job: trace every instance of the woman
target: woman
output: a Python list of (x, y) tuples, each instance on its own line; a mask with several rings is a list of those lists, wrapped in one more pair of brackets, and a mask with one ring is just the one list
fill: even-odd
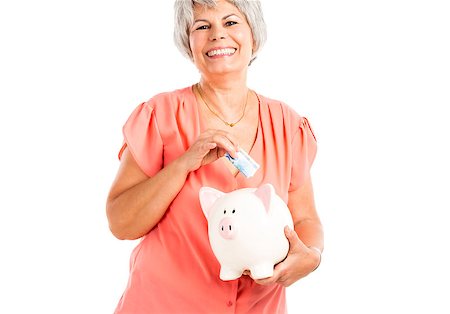
[[(321, 224), (315, 209), (313, 193), (309, 170), (315, 156), (316, 142), (307, 120), (282, 103), (259, 95), (247, 87), (247, 69), (265, 40), (265, 27), (259, 1), (181, 0), (175, 2), (175, 38), (177, 45), (194, 63), (201, 73), (200, 82), (190, 87), (158, 95), (137, 107), (129, 118), (123, 129), (125, 140), (119, 155), (121, 164), (107, 201), (107, 214), (112, 233), (119, 239), (142, 239), (131, 256), (129, 282), (115, 313), (286, 313), (285, 288), (314, 270), (319, 265), (323, 242)], [(271, 183), (279, 194), (287, 203), (294, 221), (295, 230), (284, 229), (291, 247), (285, 260), (276, 265), (272, 277), (254, 281), (248, 271), (238, 280), (224, 282), (219, 279), (219, 265), (213, 254), (208, 241), (206, 220), (201, 210), (198, 195), (200, 187), (207, 186), (227, 192), (240, 188), (259, 186), (264, 183)], [(262, 166), (253, 177), (247, 178), (222, 156), (227, 152), (234, 157), (239, 149), (247, 152)]]

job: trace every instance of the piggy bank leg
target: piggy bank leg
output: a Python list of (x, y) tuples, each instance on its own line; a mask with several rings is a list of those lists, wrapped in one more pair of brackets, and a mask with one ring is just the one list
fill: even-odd
[(236, 279), (242, 276), (243, 271), (237, 271), (233, 269), (227, 268), (222, 266), (220, 270), (220, 279), (225, 281), (232, 280)]
[(267, 278), (273, 276), (273, 273), (274, 265), (270, 263), (267, 263), (263, 264), (259, 264), (252, 267), (250, 267), (251, 277), (254, 279), (260, 279)]

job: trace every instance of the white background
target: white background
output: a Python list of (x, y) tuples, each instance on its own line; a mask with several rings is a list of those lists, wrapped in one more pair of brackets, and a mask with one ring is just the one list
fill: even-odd
[[(449, 217), (450, 160), (448, 110), (450, 103), (450, 11), (445, 0), (410, 1), (390, 0), (366, 1), (296, 1), (264, 0), (263, 4), (268, 28), (268, 43), (250, 70), (249, 86), (264, 95), (285, 101), (310, 119), (318, 139), (319, 151), (313, 170), (317, 205), (325, 227), (326, 245), (321, 269), (288, 289), (288, 306), (291, 313), (450, 313), (448, 295), (450, 290)], [(126, 284), (130, 251), (137, 243), (117, 240), (109, 233), (104, 208), (106, 196), (118, 166), (117, 153), (122, 141), (121, 128), (133, 108), (157, 93), (187, 86), (199, 80), (195, 67), (177, 51), (172, 41), (172, 1), (49, 1), (18, 1), (1, 1), (0, 8), (0, 244), (0, 313), (112, 313)]]

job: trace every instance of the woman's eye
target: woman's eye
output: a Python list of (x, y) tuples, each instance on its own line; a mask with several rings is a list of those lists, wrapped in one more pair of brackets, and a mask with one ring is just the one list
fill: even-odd
[(239, 23), (236, 22), (234, 21), (228, 21), (224, 24), (227, 26), (231, 26)]
[(206, 25), (201, 25), (203, 26), (199, 26), (198, 28), (195, 29), (198, 30), (204, 30), (210, 28)]

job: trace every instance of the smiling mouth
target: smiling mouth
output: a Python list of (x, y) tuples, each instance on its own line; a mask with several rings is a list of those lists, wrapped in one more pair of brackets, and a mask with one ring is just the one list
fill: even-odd
[(209, 57), (222, 56), (229, 56), (233, 55), (236, 51), (236, 49), (234, 48), (225, 48), (223, 49), (218, 49), (209, 51), (205, 54)]

